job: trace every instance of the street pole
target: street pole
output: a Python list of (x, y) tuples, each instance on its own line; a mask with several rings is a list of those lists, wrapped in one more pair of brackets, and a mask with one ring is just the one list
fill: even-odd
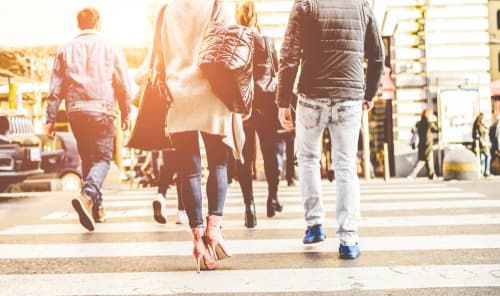
[(364, 177), (366, 180), (370, 180), (370, 154), (369, 139), (368, 114), (368, 110), (363, 110), (362, 115), (362, 130), (363, 152), (363, 165)]
[(389, 153), (388, 144), (386, 141), (384, 144), (384, 180), (386, 181), (390, 179), (390, 172)]

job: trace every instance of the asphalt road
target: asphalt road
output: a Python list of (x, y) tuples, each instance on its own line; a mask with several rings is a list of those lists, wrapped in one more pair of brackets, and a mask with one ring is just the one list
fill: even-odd
[(166, 225), (156, 224), (152, 218), (151, 202), (155, 195), (154, 189), (131, 189), (125, 185), (121, 191), (106, 191), (104, 196), (108, 219), (91, 234), (80, 226), (69, 201), (78, 194), (58, 192), (0, 194), (0, 295), (299, 295), (500, 295), (500, 177), (485, 180), (453, 182), (395, 179), (388, 182), (377, 180), (369, 182), (361, 181), (362, 205), (362, 219), (360, 227), (360, 246), (363, 254), (355, 261), (338, 259), (335, 214), (335, 184), (324, 182), (323, 189), (326, 212), (325, 227), (328, 237), (324, 243), (306, 246), (301, 243), (305, 228), (299, 185), (292, 187), (281, 184), (279, 195), (285, 210), (272, 219), (265, 216), (266, 184), (255, 182), (255, 189), (258, 224), (255, 229), (247, 230), (243, 223), (244, 208), (238, 184), (229, 188), (224, 214), (223, 233), (233, 253), (233, 257), (219, 262), (216, 271), (203, 271), (197, 275), (192, 255), (192, 238), (188, 226), (175, 224), (176, 204), (176, 189), (169, 190), (167, 199), (169, 218)]

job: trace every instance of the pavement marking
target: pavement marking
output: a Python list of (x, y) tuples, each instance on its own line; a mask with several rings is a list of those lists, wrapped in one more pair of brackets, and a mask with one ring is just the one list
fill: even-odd
[(329, 292), (353, 290), (375, 290), (471, 287), (500, 287), (500, 264), (488, 265), (438, 265), (416, 266), (324, 268), (257, 270), (217, 270), (198, 274), (194, 271), (176, 272), (97, 273), (71, 274), (6, 275), (0, 276), (0, 284), (5, 295), (173, 295), (179, 293), (203, 294), (208, 293), (244, 293), (315, 292)]
[[(471, 215), (447, 215), (415, 216), (371, 217), (361, 218), (360, 227), (365, 228), (388, 227), (407, 227), (430, 226), (482, 225), (500, 225), (500, 214), (473, 214)], [(168, 222), (164, 225), (158, 224), (152, 221), (151, 211), (148, 211), (151, 218), (151, 222), (109, 222), (97, 224), (94, 233), (116, 233), (139, 232), (147, 233), (156, 232), (187, 231), (188, 225), (178, 225), (173, 222)], [(20, 225), (5, 229), (0, 231), (0, 235), (52, 234), (65, 234), (86, 233), (87, 231), (82, 228), (75, 215), (71, 213), (73, 216), (71, 225), (62, 223), (52, 224)], [(279, 219), (279, 217), (271, 219), (259, 219), (258, 224), (255, 230), (263, 230), (298, 229), (305, 229), (305, 222), (302, 218), (292, 219)], [(227, 219), (223, 223), (224, 229), (237, 230), (246, 230), (243, 225), (243, 220)], [(324, 222), (325, 226), (337, 227), (336, 218), (326, 218)], [(113, 212), (108, 212), (108, 214), (113, 214)]]
[[(384, 210), (433, 209), (460, 208), (475, 208), (496, 207), (500, 207), (500, 200), (448, 200), (446, 201), (433, 201), (411, 202), (403, 202), (399, 203), (391, 202), (377, 202), (371, 203), (364, 201), (361, 202), (361, 210), (368, 210), (373, 211), (380, 210)], [(152, 201), (140, 200), (129, 200), (127, 201), (104, 201), (104, 207), (108, 210), (115, 208), (125, 208), (150, 207)], [(288, 213), (303, 213), (304, 209), (300, 198), (297, 198), (293, 205), (290, 204), (280, 199), (284, 206), (284, 210)], [(243, 213), (244, 206), (242, 201), (238, 204), (228, 203), (224, 208), (224, 213)], [(329, 203), (327, 198), (324, 199), (324, 211), (335, 211), (335, 203)], [(266, 205), (256, 205), (257, 212), (266, 211)], [(204, 205), (208, 202), (204, 199)]]
[[(389, 200), (420, 199), (445, 199), (468, 198), (482, 198), (486, 196), (480, 193), (470, 192), (454, 192), (432, 193), (416, 193), (412, 190), (411, 192), (403, 193), (397, 193), (387, 192), (383, 194), (373, 194), (367, 195), (361, 194), (361, 201), (372, 200), (378, 200), (382, 199)], [(152, 201), (156, 197), (156, 193), (150, 193), (136, 196), (126, 195), (104, 195), (104, 202), (113, 201), (130, 201), (147, 200)], [(301, 200), (301, 192), (283, 192), (279, 191), (278, 196), (280, 200)], [(233, 193), (228, 192), (226, 199), (226, 204), (241, 203), (243, 202), (243, 198), (241, 192)], [(323, 191), (323, 196), (326, 201), (336, 197), (336, 192), (327, 192)], [(256, 200), (261, 199), (265, 201), (267, 193), (253, 192)], [(167, 200), (177, 200), (177, 193), (169, 193), (167, 195)]]
[[(0, 258), (12, 259), (19, 258), (66, 258), (89, 257), (138, 256), (187, 256), (191, 254), (192, 241), (154, 242), (122, 243), (88, 243), (66, 244), (8, 244), (0, 245)], [(453, 236), (428, 236), (371, 238), (367, 237), (359, 239), (363, 251), (402, 250), (432, 250), (475, 249), (496, 248), (500, 247), (500, 235), (457, 235)], [(339, 242), (335, 239), (328, 240), (321, 244), (306, 246), (302, 244), (300, 239), (279, 239), (277, 240), (252, 240), (250, 245), (248, 240), (226, 240), (234, 254), (259, 254), (282, 253), (325, 252), (336, 252)]]
[[(500, 224), (500, 214), (471, 214), (467, 215), (437, 215), (421, 216), (369, 217), (362, 217), (361, 224), (364, 227), (375, 227), (400, 226), (445, 225), (460, 225), (469, 224), (473, 225), (490, 224)], [(143, 217), (152, 219), (152, 207), (140, 208), (121, 210), (106, 210), (106, 215), (108, 219), (135, 218)], [(276, 218), (268, 219), (259, 219), (257, 229), (269, 227), (274, 230), (276, 223), (286, 228), (289, 225), (295, 225), (300, 228), (304, 223), (303, 218), (291, 219), (280, 219), (279, 212)], [(56, 211), (40, 218), (43, 220), (53, 220), (76, 221), (78, 216), (75, 211)], [(242, 221), (234, 219), (224, 219), (224, 227), (237, 227), (241, 226)], [(167, 221), (174, 219), (177, 211), (175, 206), (167, 208)], [(336, 224), (335, 220), (326, 218), (325, 223), (327, 225)], [(327, 216), (334, 216), (335, 209), (331, 209), (331, 211), (326, 213)], [(244, 209), (242, 205), (238, 211), (243, 217)], [(113, 222), (109, 221), (98, 226), (103, 226), (118, 222)], [(256, 213), (265, 213), (265, 208), (256, 207), (262, 211)], [(376, 211), (382, 211), (385, 209), (381, 208)], [(281, 221), (286, 221), (287, 225), (281, 225), (285, 223)], [(288, 204), (285, 210), (288, 213)], [(225, 213), (228, 213), (226, 206)]]
[[(187, 241), (167, 241), (133, 242), (89, 243), (29, 244), (0, 244), (0, 259), (58, 258), (112, 257), (128, 257), (165, 256), (192, 256), (192, 240)], [(361, 237), (359, 241), (362, 252), (371, 251), (457, 250), (462, 249), (489, 249), (500, 248), (500, 234), (492, 235), (452, 235), (418, 236), (376, 237)], [(312, 245), (303, 245), (301, 236), (294, 239), (229, 240), (225, 240), (233, 254), (311, 253), (323, 252), (332, 253), (338, 252), (339, 241), (333, 237), (321, 243)]]

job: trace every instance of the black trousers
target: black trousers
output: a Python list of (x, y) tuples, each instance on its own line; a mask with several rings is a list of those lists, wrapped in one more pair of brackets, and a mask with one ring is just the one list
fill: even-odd
[(267, 120), (264, 117), (254, 113), (250, 119), (244, 123), (245, 141), (243, 148), (243, 152), (244, 162), (237, 161), (237, 175), (246, 205), (253, 199), (252, 174), (252, 163), (256, 150), (256, 132), (258, 136), (264, 163), (264, 170), (266, 179), (268, 186), (268, 198), (275, 198), (277, 195), (279, 180), (279, 175), (277, 153), (277, 128), (274, 123)]

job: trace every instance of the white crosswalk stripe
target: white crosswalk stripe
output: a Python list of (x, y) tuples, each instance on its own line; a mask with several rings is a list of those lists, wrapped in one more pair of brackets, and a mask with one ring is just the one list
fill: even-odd
[[(59, 194), (67, 206), (39, 216), (39, 222), (0, 227), (0, 264), (5, 270), (0, 272), (0, 295), (158, 295), (219, 293), (224, 294), (253, 293), (259, 294), (358, 291), (381, 291), (390, 290), (399, 296), (397, 290), (418, 289), (439, 289), (444, 293), (458, 289), (487, 287), (495, 289), (500, 287), (500, 260), (482, 257), (500, 253), (500, 198), (466, 190), (452, 183), (432, 182), (427, 183), (377, 182), (361, 184), (362, 214), (360, 244), (362, 254), (359, 260), (339, 262), (337, 257), (338, 241), (335, 237), (335, 184), (323, 182), (324, 203), (327, 217), (324, 224), (328, 227), (327, 240), (320, 244), (302, 245), (302, 237), (305, 227), (299, 186), (280, 188), (279, 196), (285, 210), (273, 218), (265, 218), (267, 189), (264, 182), (256, 182), (254, 191), (259, 218), (256, 229), (248, 230), (243, 226), (244, 207), (239, 186), (229, 187), (224, 213), (223, 232), (234, 257), (218, 263), (217, 271), (195, 274), (191, 242), (188, 225), (175, 225), (176, 202), (175, 189), (170, 189), (167, 198), (169, 220), (165, 226), (153, 222), (151, 203), (156, 194), (153, 189), (116, 192), (106, 192), (105, 201), (108, 221), (98, 225), (92, 234), (83, 229), (69, 203), (71, 196)], [(147, 261), (150, 257), (179, 267), (179, 271), (165, 263), (157, 269), (149, 269), (147, 265), (134, 266), (125, 259)], [(121, 260), (117, 266), (96, 266), (94, 271), (86, 270), (81, 261), (90, 259), (99, 264), (99, 260)], [(458, 258), (442, 258), (448, 251), (454, 254), (479, 252), (480, 256), (462, 261)], [(381, 262), (377, 261), (377, 254), (398, 252), (400, 257)], [(302, 262), (321, 262), (320, 258), (330, 258), (334, 264), (316, 266)], [(53, 260), (62, 260), (73, 267), (67, 272)], [(404, 256), (417, 256), (410, 265)], [(46, 270), (43, 265), (56, 267), (57, 271)], [(480, 233), (482, 228), (488, 229), (487, 233)], [(280, 262), (273, 263), (273, 258), (279, 258)], [(372, 234), (363, 236), (363, 230)]]
[[(0, 285), (5, 287), (9, 284), (9, 291), (16, 295), (21, 295), (26, 292), (30, 295), (174, 295), (178, 293), (189, 293), (195, 295), (206, 293), (228, 293), (232, 295), (240, 293), (320, 292), (329, 292), (355, 290), (392, 290), (397, 289), (457, 287), (499, 287), (500, 265), (436, 265), (419, 267), (410, 266), (378, 267), (326, 268), (311, 270), (302, 269), (248, 270), (240, 271), (234, 270), (214, 271), (198, 275), (193, 272), (119, 273), (95, 274), (75, 274), (57, 275), (53, 274), (35, 275), (9, 275), (0, 277)], [(54, 285), (47, 285), (47, 283), (58, 283)], [(25, 287), (28, 281), (30, 286)]]
[[(1, 257), (10, 259), (21, 258), (58, 258), (134, 256), (187, 256), (191, 254), (191, 242), (187, 241), (180, 242), (149, 242), (127, 243), (97, 243), (75, 244), (6, 244), (0, 245), (0, 253), (5, 254)], [(439, 237), (427, 236), (405, 237), (390, 237), (360, 238), (360, 243), (363, 247), (363, 251), (420, 250), (480, 249), (500, 248), (500, 235), (464, 235), (460, 236), (443, 236)], [(303, 245), (300, 239), (274, 239), (272, 240), (252, 240), (252, 244), (245, 240), (228, 240), (227, 242), (233, 254), (259, 254), (316, 252), (335, 252), (338, 247), (337, 243), (332, 240), (319, 244), (310, 246)]]

